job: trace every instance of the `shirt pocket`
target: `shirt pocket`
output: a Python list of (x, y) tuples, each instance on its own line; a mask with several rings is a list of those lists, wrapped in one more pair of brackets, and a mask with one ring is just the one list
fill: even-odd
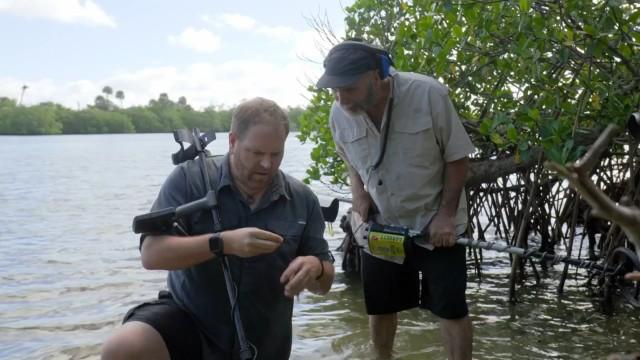
[(284, 242), (273, 253), (251, 258), (256, 261), (267, 260), (275, 260), (280, 266), (285, 268), (297, 255), (297, 251), (299, 247), (306, 222), (302, 221), (295, 221), (271, 220), (267, 222), (265, 230), (282, 236)]
[(356, 169), (359, 173), (363, 174), (369, 160), (369, 151), (366, 138), (367, 132), (367, 127), (352, 127), (350, 128), (338, 128), (336, 131), (336, 136), (344, 151), (351, 166)]
[(399, 121), (392, 125), (393, 131), (396, 138), (397, 147), (400, 154), (411, 164), (421, 167), (428, 166), (436, 159), (442, 156), (434, 131), (431, 117), (427, 115), (423, 115), (423, 117), (414, 117), (408, 121)]

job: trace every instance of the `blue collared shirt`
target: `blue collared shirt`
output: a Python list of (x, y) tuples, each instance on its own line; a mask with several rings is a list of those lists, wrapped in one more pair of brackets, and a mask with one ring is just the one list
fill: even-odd
[[(227, 256), (232, 277), (237, 287), (239, 308), (247, 339), (257, 347), (259, 359), (288, 359), (290, 354), (292, 338), (291, 320), (293, 307), (293, 300), (284, 296), (284, 286), (278, 280), (291, 261), (298, 256), (315, 255), (324, 260), (332, 260), (324, 234), (324, 223), (317, 197), (304, 183), (279, 171), (257, 206), (252, 210), (234, 186), (229, 166), (229, 155), (225, 156), (217, 167), (210, 157), (210, 182), (217, 195), (222, 229), (227, 230), (248, 227), (255, 227), (279, 234), (284, 238), (283, 244), (273, 253), (243, 259), (235, 256)], [(223, 276), (220, 259), (215, 258), (190, 268), (168, 272), (168, 286), (178, 304), (185, 310), (190, 313), (210, 340), (230, 354), (234, 347), (235, 329), (231, 316), (231, 308)], [(152, 207), (152, 211), (181, 205), (204, 197), (206, 193), (199, 158), (177, 166), (163, 185), (157, 198)], [(186, 219), (185, 225), (189, 234), (195, 235), (214, 232), (211, 212), (200, 212)]]

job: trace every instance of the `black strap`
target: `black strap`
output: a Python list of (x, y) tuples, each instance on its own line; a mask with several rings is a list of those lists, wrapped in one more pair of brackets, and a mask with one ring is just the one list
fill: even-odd
[[(391, 124), (392, 115), (394, 99), (392, 94), (388, 104), (387, 111), (387, 117), (386, 126), (384, 130), (383, 138), (380, 151), (378, 157), (376, 161), (372, 167), (372, 170), (376, 170), (379, 167), (383, 160), (386, 152), (386, 148), (387, 144), (389, 131)], [(384, 121), (381, 125), (385, 125)]]

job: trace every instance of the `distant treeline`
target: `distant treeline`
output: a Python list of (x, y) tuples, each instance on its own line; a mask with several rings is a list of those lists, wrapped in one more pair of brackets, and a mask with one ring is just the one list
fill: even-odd
[[(163, 93), (156, 99), (150, 100), (147, 106), (123, 107), (124, 93), (117, 91), (115, 99), (121, 103), (119, 107), (110, 97), (112, 91), (110, 87), (104, 87), (103, 92), (106, 96), (98, 95), (93, 104), (82, 110), (72, 110), (55, 103), (47, 102), (32, 106), (20, 106), (12, 99), (0, 96), (0, 135), (78, 134), (117, 133), (145, 133), (170, 132), (179, 128), (189, 128), (212, 129), (218, 132), (225, 132), (229, 130), (233, 108), (229, 109), (210, 107), (198, 112), (189, 105), (183, 96), (176, 102), (172, 101), (167, 94)], [(297, 107), (287, 109), (291, 131), (298, 130), (299, 118), (304, 109)]]

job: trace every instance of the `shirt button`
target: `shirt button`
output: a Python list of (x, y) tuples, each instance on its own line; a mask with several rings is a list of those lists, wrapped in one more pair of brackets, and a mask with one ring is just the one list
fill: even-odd
[(378, 186), (382, 186), (383, 185), (383, 181), (380, 179), (378, 182)]

